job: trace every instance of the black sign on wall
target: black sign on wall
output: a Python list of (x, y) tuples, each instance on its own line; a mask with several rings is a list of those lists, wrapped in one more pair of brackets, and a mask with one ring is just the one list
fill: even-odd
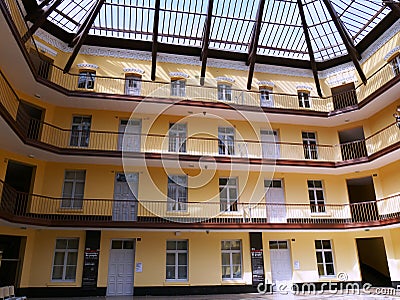
[(263, 256), (262, 237), (262, 233), (249, 233), (250, 235), (250, 247), (251, 255), (252, 277), (252, 285), (256, 287), (260, 284), (258, 283), (263, 283), (264, 285), (265, 280), (264, 263)]
[(100, 245), (101, 231), (86, 231), (86, 235), (84, 257), (83, 269), (82, 280), (82, 289), (96, 289), (97, 287), (98, 268), (99, 260), (99, 251)]

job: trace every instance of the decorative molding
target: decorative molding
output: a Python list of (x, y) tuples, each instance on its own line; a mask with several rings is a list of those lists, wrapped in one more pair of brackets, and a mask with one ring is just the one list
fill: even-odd
[(128, 73), (138, 74), (142, 75), (146, 72), (143, 69), (139, 68), (131, 67), (133, 68), (125, 68), (124, 67), (123, 72)]
[(393, 56), (397, 53), (400, 52), (400, 46), (397, 46), (391, 50), (385, 55), (384, 60), (387, 61)]
[(42, 40), (48, 44), (54, 47), (63, 52), (72, 52), (73, 49), (69, 47), (68, 46), (67, 44), (40, 28), (35, 32), (35, 34), (34, 35)]
[(184, 78), (188, 79), (189, 77), (190, 76), (186, 73), (182, 72), (169, 72), (169, 76), (172, 78)]
[(302, 84), (301, 85), (297, 85), (296, 88), (298, 90), (310, 91), (310, 93), (313, 89), (311, 86)]
[(235, 81), (235, 79), (229, 77), (223, 76), (218, 76), (220, 77), (216, 77), (215, 80), (218, 82), (227, 82), (233, 84)]
[(343, 71), (331, 74), (326, 80), (326, 82), (329, 87), (333, 87), (345, 84), (352, 82), (357, 82), (357, 77), (355, 73), (355, 68), (353, 67)]
[(77, 64), (77, 67), (80, 69), (98, 69), (99, 67), (99, 66), (95, 64), (83, 63), (79, 63), (81, 64)]
[(47, 46), (41, 43), (42, 42), (35, 41), (35, 43), (38, 49), (42, 50), (44, 52), (49, 54), (53, 56), (57, 56), (58, 52)]
[(272, 88), (276, 85), (273, 82), (269, 81), (258, 81), (257, 84), (261, 87), (268, 87)]

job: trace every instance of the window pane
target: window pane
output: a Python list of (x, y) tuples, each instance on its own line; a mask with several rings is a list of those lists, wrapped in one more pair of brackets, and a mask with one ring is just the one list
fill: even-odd
[(325, 275), (324, 271), (324, 267), (323, 264), (318, 264), (318, 272), (319, 276), (324, 276)]
[(234, 241), (232, 241), (231, 244), (231, 249), (236, 250), (240, 250), (240, 241), (238, 240)]
[(187, 250), (187, 242), (185, 241), (178, 241), (177, 244), (177, 249), (180, 250)]
[(233, 266), (233, 278), (241, 278), (241, 266), (239, 265), (235, 266)]
[(230, 248), (230, 242), (228, 241), (222, 241), (221, 244), (221, 249), (224, 250), (229, 250)]
[(326, 264), (326, 270), (327, 274), (325, 275), (334, 275), (334, 268), (333, 264)]
[(169, 279), (175, 279), (175, 266), (167, 266), (166, 269), (166, 278)]
[(55, 280), (62, 280), (63, 268), (63, 266), (54, 266), (53, 269), (52, 279)]
[(240, 253), (232, 253), (232, 264), (239, 265), (241, 264), (241, 257)]
[(54, 258), (54, 265), (63, 265), (64, 263), (64, 257), (65, 253), (63, 252), (56, 252)]
[(230, 257), (229, 253), (222, 253), (222, 265), (230, 265)]
[(279, 241), (278, 243), (279, 249), (287, 249), (288, 247), (287, 242), (285, 241)]
[(274, 241), (270, 241), (269, 244), (269, 248), (272, 249), (278, 249), (278, 242)]
[(314, 181), (314, 184), (316, 188), (322, 188), (322, 182), (318, 180), (319, 181)]
[(322, 252), (318, 252), (316, 253), (317, 259), (317, 263), (323, 263)]
[(321, 240), (317, 240), (316, 239), (315, 244), (316, 249), (322, 249), (322, 241)]
[(69, 254), (68, 252), (67, 261), (67, 265), (76, 265), (77, 263), (77, 259), (78, 253), (76, 252), (70, 252)]
[(113, 240), (112, 243), (112, 249), (122, 249), (122, 241), (118, 240)]
[(68, 249), (78, 249), (79, 240), (77, 239), (69, 239), (68, 242)]
[(179, 253), (178, 256), (178, 264), (181, 265), (187, 265), (187, 253)]
[(231, 270), (230, 266), (222, 266), (222, 278), (229, 278), (231, 277), (230, 270)]
[(317, 190), (316, 193), (317, 200), (324, 200), (323, 191), (321, 190)]
[(176, 242), (174, 241), (167, 241), (167, 250), (175, 250), (176, 248)]
[(236, 200), (237, 198), (237, 190), (234, 188), (230, 188), (229, 191), (229, 196), (230, 200)]
[(83, 171), (76, 171), (75, 175), (77, 180), (85, 180), (85, 173), (87, 172)]
[(179, 266), (178, 269), (178, 279), (187, 279), (187, 266)]
[(75, 279), (76, 271), (76, 266), (67, 266), (66, 268), (66, 272), (65, 279), (67, 280), (71, 280)]
[(67, 245), (67, 240), (63, 239), (57, 239), (56, 242), (56, 249), (66, 249)]
[(67, 198), (71, 198), (72, 196), (73, 187), (73, 183), (71, 182), (65, 182), (64, 184), (63, 197)]
[(329, 251), (324, 253), (325, 257), (325, 262), (328, 263), (333, 263), (333, 261), (332, 252)]
[(173, 253), (167, 253), (166, 262), (167, 265), (172, 266), (170, 265), (174, 266), (175, 264), (175, 254)]
[(134, 244), (133, 241), (124, 241), (123, 244), (123, 248), (126, 249), (133, 249)]
[(322, 241), (323, 245), (323, 248), (326, 249), (331, 249), (331, 245), (330, 240), (324, 240)]

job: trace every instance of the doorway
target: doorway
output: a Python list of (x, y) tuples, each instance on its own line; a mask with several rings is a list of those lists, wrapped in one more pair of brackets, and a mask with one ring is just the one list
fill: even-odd
[(372, 176), (360, 178), (350, 179), (346, 180), (349, 199), (352, 217), (352, 222), (366, 222), (379, 220), (378, 219), (379, 216), (376, 202), (376, 198), (374, 186)]
[(120, 121), (118, 139), (118, 151), (140, 152), (141, 146), (141, 119), (131, 119), (129, 120), (125, 119), (121, 119)]
[(132, 238), (128, 240), (112, 240), (109, 261), (108, 277), (107, 290), (107, 296), (133, 296), (134, 272), (135, 242)]
[(44, 109), (27, 103), (22, 101), (19, 104), (16, 119), (17, 123), (22, 127), (23, 132), (28, 139), (35, 140), (39, 140), (41, 132), (44, 115)]
[(35, 175), (36, 167), (31, 165), (9, 160), (7, 166), (6, 174), (5, 179), (5, 184), (2, 192), (2, 196), (1, 207), (4, 211), (12, 214), (17, 215), (23, 216), (26, 212), (31, 191), (32, 193), (34, 179)]
[(356, 239), (359, 262), (360, 269), (362, 278), (362, 283), (370, 283), (374, 287), (390, 287), (392, 286), (384, 242), (383, 237), (378, 237), (376, 238), (360, 238)]
[(283, 187), (283, 181), (280, 179), (275, 179), (273, 180), (264, 180), (265, 194), (265, 199), (267, 207), (267, 217), (268, 223), (286, 223), (286, 212), (285, 199)]
[(8, 286), (13, 285), (17, 288), (19, 285), (20, 275), (22, 264), (22, 259), (24, 255), (25, 245), (26, 238), (17, 236), (0, 235), (0, 286)]
[(261, 130), (260, 133), (261, 140), (262, 146), (262, 156), (263, 158), (272, 159), (276, 159), (280, 158), (280, 151), (279, 136), (277, 131), (275, 130)]
[(358, 103), (355, 89), (355, 85), (354, 82), (350, 82), (352, 83), (345, 84), (331, 89), (332, 96), (334, 108), (334, 110), (336, 110), (344, 108), (355, 105)]
[(280, 290), (285, 287), (284, 291), (291, 291), (292, 283), (292, 274), (291, 253), (288, 240), (281, 240), (279, 241), (269, 241), (270, 258), (272, 278), (273, 287), (273, 291)]
[(363, 127), (354, 128), (338, 132), (341, 150), (342, 158), (344, 160), (350, 160), (365, 157), (367, 157), (367, 151), (365, 143), (365, 138), (364, 134)]
[(33, 49), (31, 49), (30, 52), (30, 56), (35, 69), (38, 76), (45, 79), (51, 79), (52, 67), (54, 60), (41, 53), (39, 53)]
[(114, 194), (113, 210), (112, 221), (137, 221), (137, 209), (138, 203), (137, 199), (138, 191), (138, 173), (126, 173), (118, 172), (115, 177)]

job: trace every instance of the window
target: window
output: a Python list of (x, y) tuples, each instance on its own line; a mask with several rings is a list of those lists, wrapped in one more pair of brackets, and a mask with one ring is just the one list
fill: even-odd
[(187, 130), (186, 128), (186, 124), (178, 123), (170, 123), (169, 136), (169, 151), (172, 152), (186, 152), (186, 134)]
[(140, 76), (130, 75), (126, 75), (125, 80), (125, 94), (128, 95), (139, 96), (141, 93), (141, 78)]
[(231, 101), (232, 99), (232, 86), (228, 84), (222, 84), (222, 83), (217, 85), (218, 93), (218, 100), (225, 101)]
[(171, 80), (171, 96), (185, 97), (186, 95), (186, 81), (182, 79), (177, 79), (175, 80)]
[(188, 240), (178, 240), (176, 241), (167, 241), (166, 260), (166, 280), (188, 280)]
[(187, 176), (182, 176), (176, 175), (168, 177), (167, 206), (167, 211), (183, 211), (187, 210)]
[(316, 138), (316, 134), (313, 132), (302, 132), (302, 136), (304, 155), (305, 159), (318, 159), (317, 143)]
[(80, 71), (78, 79), (78, 88), (85, 89), (94, 89), (94, 87), (96, 72), (94, 71)]
[(219, 183), (220, 205), (220, 210), (223, 211), (236, 211), (238, 210), (237, 205), (238, 200), (237, 185), (237, 179), (235, 178), (219, 178)]
[(260, 88), (259, 93), (260, 91), (260, 103), (261, 107), (272, 107), (274, 106), (273, 99), (272, 90), (267, 88)]
[(325, 205), (324, 194), (323, 190), (322, 181), (318, 180), (308, 180), (307, 182), (310, 205), (311, 211), (312, 213), (316, 213), (325, 212)]
[(233, 155), (235, 154), (234, 139), (235, 132), (233, 127), (219, 127), (218, 130), (218, 140), (219, 154), (222, 155)]
[(392, 58), (389, 62), (392, 68), (394, 75), (396, 76), (400, 74), (400, 55), (395, 56), (393, 59)]
[(65, 175), (63, 189), (63, 198), (61, 202), (61, 208), (81, 209), (83, 205), (83, 201), (85, 181), (86, 171), (84, 170), (66, 170)]
[(309, 93), (305, 92), (298, 92), (299, 107), (305, 108), (309, 108), (311, 107), (311, 103)]
[(70, 142), (70, 146), (84, 147), (88, 147), (89, 145), (90, 130), (91, 124), (91, 116), (73, 116), (71, 131)]
[(239, 240), (233, 240), (229, 241), (221, 241), (221, 245), (222, 267), (222, 279), (228, 280), (231, 279), (238, 279), (242, 278), (242, 262), (241, 241)]
[(315, 240), (315, 246), (316, 250), (317, 262), (319, 276), (333, 276), (335, 275), (333, 258), (333, 253), (332, 249), (331, 242), (330, 240)]
[(76, 277), (77, 261), (78, 256), (79, 238), (70, 238), (64, 239), (56, 239), (56, 241), (52, 271), (52, 280), (67, 281), (75, 281)]

